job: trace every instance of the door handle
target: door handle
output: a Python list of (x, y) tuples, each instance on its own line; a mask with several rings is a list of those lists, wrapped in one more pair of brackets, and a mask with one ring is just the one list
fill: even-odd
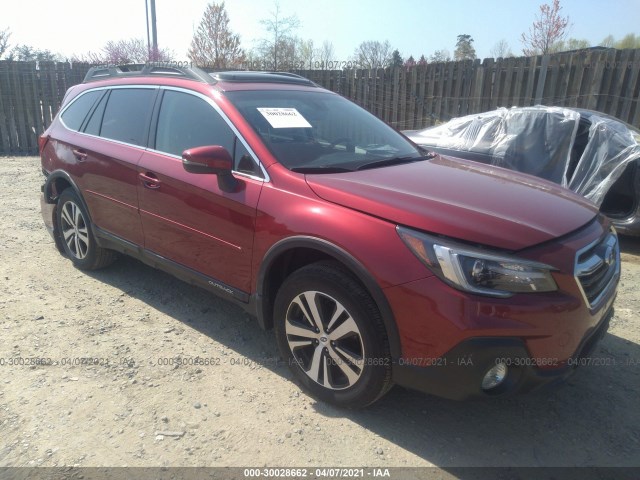
[(139, 176), (143, 184), (146, 188), (153, 189), (159, 189), (161, 182), (153, 173), (148, 172), (146, 173), (139, 173)]
[(87, 153), (81, 150), (77, 149), (72, 149), (72, 152), (78, 161), (81, 162), (85, 161), (87, 156)]

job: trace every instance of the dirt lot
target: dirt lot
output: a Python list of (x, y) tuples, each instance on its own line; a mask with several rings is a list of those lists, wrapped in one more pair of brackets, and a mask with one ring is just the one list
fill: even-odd
[[(278, 364), (273, 332), (263, 332), (235, 306), (126, 257), (106, 270), (87, 274), (77, 270), (57, 252), (42, 223), (39, 211), (40, 172), (38, 158), (0, 158), (0, 379), (0, 466), (436, 466), (445, 469), (455, 466), (636, 466), (640, 464), (640, 321), (640, 242), (624, 241), (623, 277), (612, 326), (595, 355), (610, 365), (581, 368), (566, 386), (552, 392), (492, 401), (452, 402), (397, 388), (372, 407), (362, 411), (344, 411), (313, 401), (292, 381), (286, 366)], [(56, 364), (49, 366), (8, 364), (14, 358), (50, 357)], [(210, 365), (163, 365), (176, 357), (212, 359)], [(98, 365), (74, 365), (73, 358), (96, 357)]]

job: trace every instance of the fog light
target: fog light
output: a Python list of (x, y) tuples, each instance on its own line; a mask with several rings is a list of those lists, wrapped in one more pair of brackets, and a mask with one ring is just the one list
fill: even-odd
[(503, 363), (498, 363), (487, 371), (482, 381), (482, 385), (481, 386), (483, 390), (488, 390), (492, 389), (496, 387), (502, 383), (506, 377), (507, 371), (507, 366)]

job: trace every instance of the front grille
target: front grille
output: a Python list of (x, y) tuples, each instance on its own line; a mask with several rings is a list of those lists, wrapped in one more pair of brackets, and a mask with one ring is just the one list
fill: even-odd
[(620, 261), (619, 244), (615, 233), (611, 232), (607, 236), (582, 250), (577, 253), (575, 274), (585, 299), (590, 307), (595, 307), (601, 299), (615, 283), (619, 277), (620, 267)]

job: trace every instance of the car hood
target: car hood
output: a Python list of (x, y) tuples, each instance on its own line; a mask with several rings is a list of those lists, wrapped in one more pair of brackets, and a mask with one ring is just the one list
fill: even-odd
[(514, 251), (541, 243), (574, 231), (592, 220), (597, 214), (597, 207), (568, 190), (547, 181), (501, 168), (443, 156), (437, 156), (430, 160), (401, 165), (346, 173), (307, 175), (307, 183), (318, 196), (328, 201), (406, 226), (466, 241)]

